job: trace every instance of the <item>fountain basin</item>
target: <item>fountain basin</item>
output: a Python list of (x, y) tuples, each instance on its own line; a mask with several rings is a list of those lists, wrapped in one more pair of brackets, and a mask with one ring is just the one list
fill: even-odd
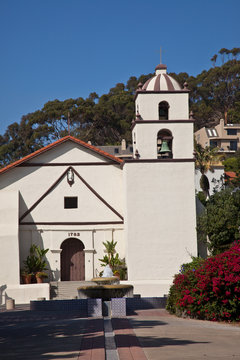
[(92, 298), (96, 298), (94, 299), (100, 298), (104, 300), (110, 300), (111, 298), (132, 297), (133, 297), (133, 286), (131, 285), (118, 284), (116, 285), (100, 285), (86, 286), (82, 286), (78, 288), (78, 298), (81, 299)]
[(119, 278), (114, 276), (110, 277), (97, 277), (92, 279), (91, 281), (97, 284), (98, 285), (115, 285), (119, 284)]

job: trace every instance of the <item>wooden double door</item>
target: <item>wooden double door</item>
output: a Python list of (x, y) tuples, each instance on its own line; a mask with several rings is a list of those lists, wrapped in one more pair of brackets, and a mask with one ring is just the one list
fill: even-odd
[(61, 281), (80, 281), (85, 280), (85, 260), (84, 247), (83, 243), (79, 240), (74, 238), (69, 238), (64, 241), (61, 246), (62, 251), (61, 254)]

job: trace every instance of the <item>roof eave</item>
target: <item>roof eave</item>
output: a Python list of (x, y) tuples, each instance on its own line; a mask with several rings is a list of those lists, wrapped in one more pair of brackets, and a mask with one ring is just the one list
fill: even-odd
[(115, 164), (121, 165), (123, 161), (120, 159), (110, 154), (109, 154), (94, 146), (86, 143), (69, 135), (58, 140), (53, 143), (46, 146), (12, 163), (1, 169), (0, 170), (0, 174), (4, 173), (28, 161), (33, 159), (38, 156), (50, 150), (67, 141), (71, 141), (89, 150), (91, 150), (100, 155), (106, 158), (115, 162), (117, 163)]

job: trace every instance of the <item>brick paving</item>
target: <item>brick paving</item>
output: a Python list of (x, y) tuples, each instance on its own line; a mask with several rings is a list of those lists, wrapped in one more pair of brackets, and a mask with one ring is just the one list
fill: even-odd
[[(0, 313), (0, 352), (3, 351), (5, 355), (0, 358), (8, 360), (13, 359), (15, 353), (16, 358), (25, 360), (34, 358), (34, 360), (47, 359), (55, 359), (92, 360), (111, 360), (115, 358), (112, 349), (105, 354), (104, 318), (91, 318), (79, 319), (77, 312), (37, 311), (29, 311), (29, 307), (25, 306), (17, 306), (15, 310), (6, 310), (2, 307)], [(147, 359), (142, 350), (128, 319), (126, 318), (116, 318), (112, 320), (112, 325), (115, 336), (116, 348), (119, 360), (145, 360)], [(15, 340), (14, 345), (10, 345), (14, 337)], [(38, 341), (40, 335), (42, 343)]]
[(104, 319), (101, 318), (97, 319), (88, 319), (85, 324), (85, 330), (81, 343), (80, 353), (79, 354), (78, 359), (85, 360), (105, 360), (105, 348), (104, 333), (103, 320)]
[(120, 360), (147, 360), (145, 355), (131, 326), (129, 320), (126, 318), (114, 318), (112, 320), (113, 330), (115, 334), (115, 338), (118, 354)]
[[(153, 360), (166, 359), (170, 360), (209, 359), (213, 360), (226, 359), (240, 359), (240, 348), (239, 344), (240, 334), (240, 327), (236, 326), (189, 319), (181, 319), (169, 314), (163, 309), (136, 310), (134, 315), (122, 318), (113, 318), (111, 327), (111, 318), (79, 318), (77, 313), (50, 311), (46, 312), (30, 311), (25, 307), (19, 307), (14, 311), (6, 311), (2, 308), (0, 312), (0, 360), (64, 360), (113, 360), (117, 358), (121, 360)], [(115, 336), (115, 347), (113, 333)]]

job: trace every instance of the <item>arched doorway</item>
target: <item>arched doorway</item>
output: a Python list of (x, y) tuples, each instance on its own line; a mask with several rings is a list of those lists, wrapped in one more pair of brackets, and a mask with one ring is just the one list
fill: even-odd
[(61, 281), (78, 281), (85, 280), (85, 260), (84, 247), (83, 243), (79, 240), (74, 238), (69, 238), (64, 241), (61, 245), (62, 252), (61, 253)]

